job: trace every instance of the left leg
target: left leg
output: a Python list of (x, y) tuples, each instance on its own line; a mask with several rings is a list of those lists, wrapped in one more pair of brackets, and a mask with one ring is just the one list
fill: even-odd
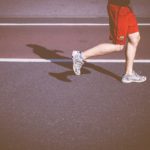
[(127, 45), (126, 56), (126, 69), (125, 74), (122, 78), (122, 82), (125, 83), (137, 82), (140, 83), (146, 81), (146, 77), (144, 76), (142, 76), (136, 73), (133, 69), (134, 60), (136, 53), (137, 47), (140, 40), (140, 36), (139, 32), (136, 32), (128, 35), (129, 40)]
[(127, 34), (128, 36), (128, 40), (126, 54), (126, 67), (125, 74), (122, 78), (122, 82), (127, 83), (136, 82), (140, 82), (138, 83), (146, 81), (146, 77), (144, 76), (139, 75), (133, 70), (133, 66), (136, 53), (138, 44), (139, 44), (140, 39), (140, 35), (138, 26), (136, 18), (132, 10), (128, 13), (128, 20), (127, 18), (128, 26)]
[(133, 69), (134, 60), (136, 53), (138, 44), (140, 40), (140, 34), (139, 32), (135, 32), (137, 33), (129, 34), (128, 37), (129, 40), (127, 44), (126, 57), (126, 68), (125, 73), (131, 75), (133, 71)]

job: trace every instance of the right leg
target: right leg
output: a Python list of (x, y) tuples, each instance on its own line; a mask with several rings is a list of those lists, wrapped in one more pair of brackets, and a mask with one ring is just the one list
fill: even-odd
[(89, 58), (95, 56), (105, 55), (106, 54), (119, 51), (123, 50), (124, 46), (125, 45), (115, 44), (103, 43), (105, 44), (100, 44), (94, 47), (83, 52), (82, 51), (82, 56), (85, 61), (88, 57)]
[(93, 48), (87, 50), (83, 52), (77, 51), (73, 51), (72, 55), (73, 61), (73, 69), (76, 75), (80, 75), (81, 73), (80, 71), (83, 64), (84, 64), (84, 60), (85, 60), (90, 57), (101, 55), (103, 55), (117, 51), (121, 51), (124, 47), (123, 45), (117, 44), (108, 44), (104, 43), (106, 44), (101, 44)]

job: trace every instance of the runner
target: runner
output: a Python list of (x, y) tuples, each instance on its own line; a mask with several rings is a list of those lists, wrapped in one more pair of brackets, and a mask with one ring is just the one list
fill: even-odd
[(121, 81), (124, 83), (138, 82), (138, 83), (146, 81), (146, 77), (141, 75), (137, 74), (133, 69), (134, 60), (138, 44), (140, 40), (140, 36), (139, 29), (137, 23), (136, 17), (131, 7), (130, 6), (130, 0), (108, 0), (108, 4), (107, 7), (109, 19), (110, 34), (110, 38), (112, 41), (112, 43), (106, 43), (100, 44), (90, 49), (88, 49), (82, 52), (80, 51), (73, 51), (72, 53), (73, 65), (73, 69), (76, 75), (80, 75), (81, 73), (81, 69), (86, 59), (90, 58), (90, 57), (103, 55), (108, 54), (113, 52), (117, 52), (123, 50), (125, 45), (127, 44), (125, 69), (125, 73), (122, 78)]

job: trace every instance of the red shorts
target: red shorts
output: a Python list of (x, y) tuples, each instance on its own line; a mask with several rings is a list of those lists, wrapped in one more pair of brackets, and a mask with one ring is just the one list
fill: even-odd
[(128, 35), (137, 32), (139, 32), (137, 21), (135, 16), (132, 10), (128, 7), (119, 6), (111, 4), (108, 4), (108, 13), (109, 17), (110, 31), (110, 39), (114, 42), (112, 43), (124, 45), (126, 44), (126, 40)]

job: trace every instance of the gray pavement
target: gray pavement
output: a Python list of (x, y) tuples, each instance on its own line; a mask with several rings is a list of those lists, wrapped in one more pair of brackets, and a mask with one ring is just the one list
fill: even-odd
[[(72, 50), (77, 49), (82, 51), (86, 49), (90, 48), (101, 43), (110, 42), (108, 38), (109, 38), (109, 27), (107, 26), (95, 27), (89, 27), (81, 26), (77, 27), (75, 26), (65, 27), (61, 26), (61, 27), (56, 26), (38, 27), (32, 26), (14, 27), (16, 26), (10, 27), (11, 26), (7, 27), (0, 27), (0, 46), (0, 57), (3, 58), (45, 58), (49, 59), (54, 58), (61, 58), (65, 57), (70, 58), (71, 56)], [(149, 39), (150, 27), (148, 26), (142, 26), (140, 27), (141, 37), (141, 41), (139, 45), (136, 57), (136, 59), (148, 59), (150, 58), (149, 47)], [(124, 51), (122, 52), (110, 54), (106, 56), (96, 57), (99, 58), (109, 58), (113, 59), (113, 58), (117, 59), (124, 58)], [(54, 54), (53, 51), (57, 51), (58, 56)], [(37, 54), (36, 51), (40, 51)]]
[[(36, 0), (36, 2), (32, 0), (5, 0), (1, 0), (0, 3), (0, 18), (58, 18), (56, 17), (61, 18), (67, 17), (72, 18), (86, 18), (93, 17), (91, 18), (103, 17), (107, 17), (107, 13), (106, 8), (107, 0), (45, 0), (39, 1), (41, 0)], [(149, 18), (150, 11), (149, 7), (150, 3), (150, 1), (146, 0), (131, 0), (132, 2), (133, 7), (138, 17)]]
[[(4, 150), (51, 150), (67, 150), (65, 149), (74, 150), (109, 150), (107, 149), (116, 150), (150, 150), (150, 145), (149, 141), (150, 137), (150, 129), (149, 131), (150, 121), (149, 117), (150, 111), (150, 97), (149, 90), (150, 80), (142, 84), (122, 84), (119, 80), (123, 72), (123, 64), (87, 64), (82, 71), (83, 74), (79, 77), (74, 75), (72, 71), (72, 63), (0, 63), (1, 72), (0, 85), (1, 83), (0, 94), (0, 134), (0, 148)], [(149, 64), (136, 64), (135, 69), (150, 77)]]
[[(80, 77), (74, 75), (72, 68), (72, 63), (1, 63), (0, 64), (0, 118), (0, 149), (5, 150), (67, 150), (122, 150), (149, 150), (150, 146), (149, 142), (150, 136), (150, 108), (150, 96), (149, 92), (150, 84), (149, 76), (150, 76), (149, 64), (135, 64), (135, 70), (147, 76), (149, 80), (142, 84), (121, 84), (120, 79), (124, 71), (124, 64), (86, 64)], [(25, 58), (62, 59), (71, 58), (71, 53), (73, 49), (79, 49), (83, 50), (104, 42), (109, 42), (108, 37), (108, 27), (35, 27), (0, 27), (0, 58)], [(140, 27), (141, 35), (142, 39), (138, 49), (137, 59), (150, 59), (149, 46), (149, 37), (150, 29), (148, 25), (147, 27)], [(123, 52), (96, 58), (106, 58), (110, 59), (115, 58), (119, 59), (125, 57)], [(22, 1), (18, 4), (28, 3)]]

